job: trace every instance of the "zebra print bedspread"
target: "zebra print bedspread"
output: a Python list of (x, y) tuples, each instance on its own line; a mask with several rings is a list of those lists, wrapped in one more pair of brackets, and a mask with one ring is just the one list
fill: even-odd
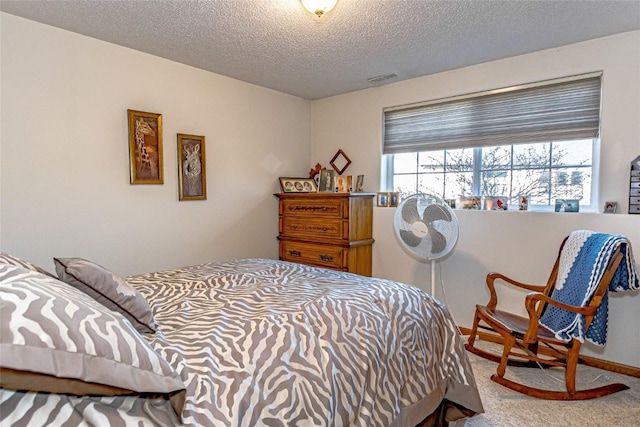
[[(148, 337), (151, 344), (178, 372), (187, 386), (187, 399), (182, 415), (182, 423), (195, 426), (414, 426), (430, 414), (444, 398), (474, 412), (483, 412), (470, 364), (455, 326), (445, 307), (419, 289), (394, 282), (266, 259), (246, 259), (200, 265), (130, 277), (126, 280), (145, 296), (153, 308), (159, 331)], [(2, 390), (0, 401), (15, 400), (14, 404), (26, 413), (34, 410), (55, 413), (61, 426), (63, 418), (71, 425), (174, 425), (179, 423), (166, 400), (139, 397), (84, 398)]]

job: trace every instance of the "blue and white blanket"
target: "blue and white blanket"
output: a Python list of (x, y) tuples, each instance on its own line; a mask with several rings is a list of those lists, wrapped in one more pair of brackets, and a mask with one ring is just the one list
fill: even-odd
[[(640, 282), (636, 265), (629, 240), (625, 236), (601, 233), (585, 230), (578, 230), (570, 234), (561, 253), (557, 282), (552, 299), (574, 306), (584, 306), (588, 305), (618, 245), (622, 246), (623, 258), (609, 285), (609, 291), (615, 292), (640, 289)], [(557, 338), (569, 342), (573, 337), (584, 343), (585, 339), (596, 344), (602, 346), (607, 342), (608, 294), (605, 294), (589, 329), (585, 335), (585, 320), (583, 316), (549, 305), (539, 322), (553, 331)]]

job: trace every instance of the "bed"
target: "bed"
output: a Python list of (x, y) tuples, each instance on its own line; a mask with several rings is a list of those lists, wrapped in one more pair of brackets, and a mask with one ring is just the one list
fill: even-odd
[(268, 259), (244, 259), (204, 264), (122, 278), (90, 261), (79, 258), (55, 258), (57, 276), (27, 262), (5, 254), (0, 257), (1, 296), (0, 347), (1, 376), (0, 409), (3, 425), (76, 425), (307, 426), (393, 426), (440, 425), (484, 411), (461, 338), (445, 306), (417, 288), (400, 283)]

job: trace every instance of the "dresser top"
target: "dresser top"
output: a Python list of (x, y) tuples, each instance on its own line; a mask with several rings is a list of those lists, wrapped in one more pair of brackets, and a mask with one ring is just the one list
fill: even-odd
[(279, 193), (273, 194), (279, 198), (316, 198), (320, 197), (324, 198), (331, 197), (341, 198), (350, 197), (371, 197), (375, 196), (375, 193), (359, 192), (352, 192), (348, 193), (344, 192), (341, 193), (337, 192), (317, 192), (313, 193), (295, 192), (289, 192), (285, 193)]

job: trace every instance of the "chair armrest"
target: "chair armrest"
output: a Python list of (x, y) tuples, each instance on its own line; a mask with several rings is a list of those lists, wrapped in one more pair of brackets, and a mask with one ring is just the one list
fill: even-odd
[(565, 304), (551, 298), (544, 294), (537, 292), (531, 292), (526, 296), (525, 301), (525, 307), (529, 313), (531, 308), (535, 313), (537, 303), (541, 301), (551, 304), (559, 308), (579, 314), (587, 316), (595, 315), (597, 308), (596, 306), (590, 306), (584, 307), (580, 306), (576, 306)]
[(541, 292), (545, 289), (546, 285), (532, 285), (519, 282), (504, 275), (500, 273), (492, 272), (487, 275), (486, 279), (486, 283), (490, 293), (490, 300), (486, 307), (490, 310), (496, 310), (498, 300), (497, 295), (495, 288), (495, 281), (498, 279), (503, 280), (502, 281), (520, 288), (536, 292)]
[(555, 300), (544, 294), (539, 292), (529, 292), (525, 299), (525, 305), (529, 318), (529, 323), (524, 338), (524, 343), (531, 343), (537, 341), (537, 337), (539, 324), (539, 319), (537, 306), (539, 302), (544, 302), (566, 310), (575, 313), (588, 316), (594, 316), (597, 310), (597, 307), (593, 306), (584, 307), (565, 304)]

